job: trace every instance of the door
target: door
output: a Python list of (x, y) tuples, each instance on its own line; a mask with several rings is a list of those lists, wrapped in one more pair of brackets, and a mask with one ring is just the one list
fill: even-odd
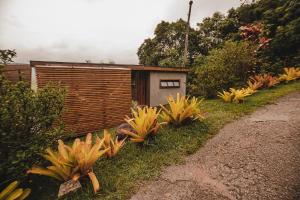
[(149, 72), (147, 71), (132, 71), (132, 98), (133, 100), (138, 102), (139, 105), (149, 105), (150, 101), (150, 85)]

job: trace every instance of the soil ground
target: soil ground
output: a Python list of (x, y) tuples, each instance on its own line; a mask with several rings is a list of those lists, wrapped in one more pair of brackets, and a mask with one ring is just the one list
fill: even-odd
[(191, 156), (187, 157), (184, 163), (180, 165), (172, 166), (166, 168), (158, 179), (141, 187), (139, 191), (130, 199), (135, 200), (223, 200), (243, 199), (250, 200), (258, 199), (275, 200), (300, 200), (300, 92), (283, 97), (275, 103), (264, 107), (251, 114), (225, 126), (215, 137), (210, 140), (196, 153)]

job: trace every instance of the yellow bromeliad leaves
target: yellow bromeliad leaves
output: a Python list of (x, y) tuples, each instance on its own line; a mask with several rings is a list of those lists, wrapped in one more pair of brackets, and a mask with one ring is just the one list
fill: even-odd
[(53, 164), (45, 168), (39, 167), (34, 167), (30, 169), (27, 173), (37, 174), (51, 177), (56, 179), (60, 181), (77, 180), (82, 176), (86, 175), (90, 177), (95, 193), (99, 190), (100, 187), (92, 168), (96, 161), (103, 155), (111, 149), (104, 147), (104, 139), (101, 139), (97, 136), (95, 144), (92, 140), (92, 135), (90, 132), (86, 137), (85, 141), (82, 141), (78, 138), (74, 140), (73, 145), (69, 146), (65, 144), (60, 139), (58, 142), (58, 151), (54, 151), (50, 149), (51, 148), (46, 149), (46, 153), (42, 155), (45, 159)]
[(23, 200), (27, 198), (31, 192), (31, 189), (27, 188), (25, 189), (21, 188), (17, 188), (19, 184), (19, 182), (17, 181), (15, 181), (11, 183), (5, 188), (0, 192), (0, 200)]
[(255, 80), (249, 80), (247, 81), (248, 87), (249, 88), (253, 91), (257, 91), (259, 89), (263, 86), (263, 83)]
[(299, 77), (300, 79), (300, 68), (291, 67), (289, 68), (284, 68), (284, 73), (280, 75), (279, 76), (279, 80), (281, 81), (285, 81), (287, 82), (298, 79)]
[(164, 121), (168, 123), (176, 125), (180, 125), (187, 121), (187, 120), (191, 120), (204, 119), (203, 114), (201, 110), (200, 109), (200, 105), (202, 101), (202, 99), (200, 100), (195, 97), (191, 99), (188, 98), (190, 97), (182, 96), (178, 92), (175, 100), (173, 96), (168, 96), (168, 103), (167, 107), (160, 105), (163, 111), (161, 116)]
[(221, 91), (220, 93), (219, 91), (217, 96), (223, 99), (225, 103), (226, 102), (231, 102), (232, 100), (232, 94), (229, 92), (223, 90), (222, 94)]
[(224, 100), (225, 102), (229, 102), (240, 103), (244, 101), (245, 97), (250, 95), (256, 92), (255, 91), (249, 87), (246, 88), (238, 89), (230, 88), (230, 92), (224, 91), (222, 92), (224, 93), (219, 92), (218, 96)]
[(100, 184), (93, 171), (93, 166), (98, 159), (107, 152), (111, 148), (105, 148), (104, 145), (104, 139), (100, 139), (97, 135), (95, 144), (93, 144), (92, 139), (92, 135), (90, 132), (86, 137), (86, 141), (80, 141), (80, 139), (75, 140), (73, 145), (75, 146), (74, 149), (74, 156), (77, 163), (77, 167), (80, 169), (80, 173), (83, 175), (88, 175), (91, 181), (95, 194), (100, 188)]
[(279, 79), (278, 78), (273, 76), (269, 74), (260, 74), (250, 77), (250, 80), (254, 82), (256, 82), (262, 86), (259, 87), (262, 87), (269, 88), (274, 86), (279, 83)]
[(111, 135), (108, 131), (109, 130), (104, 129), (104, 138), (103, 136), (104, 142), (104, 147), (110, 149), (106, 152), (106, 156), (110, 158), (115, 156), (120, 150), (124, 145), (125, 143), (126, 138), (120, 141), (119, 141), (117, 136), (114, 142)]
[(251, 95), (247, 89), (243, 89), (237, 90), (239, 89), (230, 88), (230, 91), (233, 98), (232, 97), (232, 102), (237, 103), (245, 102), (244, 101), (245, 97)]
[(133, 128), (134, 132), (128, 130), (122, 129), (122, 132), (130, 137), (130, 140), (134, 142), (141, 143), (148, 139), (149, 136), (152, 136), (156, 134), (161, 124), (159, 124), (157, 119), (159, 115), (160, 111), (156, 109), (158, 108), (148, 107), (147, 106), (143, 108), (138, 107), (136, 111), (132, 110), (133, 119), (127, 116), (125, 117), (125, 121)]
[(39, 167), (34, 167), (27, 171), (27, 173), (37, 174), (51, 177), (56, 179), (60, 181), (77, 180), (80, 176), (78, 167), (76, 167), (77, 164), (72, 149), (63, 143), (63, 141), (59, 140), (58, 151), (53, 151), (52, 149), (48, 148), (46, 149), (46, 153), (41, 155), (52, 164), (53, 165), (51, 165), (45, 168)]

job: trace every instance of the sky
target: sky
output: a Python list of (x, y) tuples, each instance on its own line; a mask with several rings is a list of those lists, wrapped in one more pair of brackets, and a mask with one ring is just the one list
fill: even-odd
[[(171, 22), (182, 18), (186, 21), (188, 9), (188, 0), (0, 0), (0, 49), (15, 49), (17, 53), (16, 63), (27, 63), (31, 60), (82, 62), (88, 60), (95, 63), (112, 61), (122, 64), (138, 64), (138, 58), (136, 54), (137, 50), (146, 38), (153, 37), (153, 33), (157, 24), (163, 20)], [(193, 27), (205, 17), (211, 16), (215, 11), (219, 11), (225, 14), (228, 9), (240, 5), (240, 0), (194, 0), (191, 19), (191, 24)]]

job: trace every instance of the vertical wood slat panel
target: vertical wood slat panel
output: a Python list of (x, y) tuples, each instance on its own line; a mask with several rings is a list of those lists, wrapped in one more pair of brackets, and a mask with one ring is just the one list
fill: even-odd
[(30, 83), (31, 79), (31, 69), (29, 64), (9, 64), (4, 67), (3, 71), (6, 78), (14, 83), (18, 82), (20, 79), (20, 75), (22, 80), (27, 82)]
[(100, 130), (100, 129), (113, 127), (118, 125), (124, 121), (124, 116), (130, 114), (131, 100), (131, 70), (113, 69), (79, 68), (50, 67), (36, 66), (37, 81), (38, 87), (43, 87), (49, 82), (56, 82), (67, 88), (68, 93), (65, 103), (65, 108), (66, 110), (63, 116), (63, 120), (66, 127), (66, 131), (71, 131), (80, 134)]

